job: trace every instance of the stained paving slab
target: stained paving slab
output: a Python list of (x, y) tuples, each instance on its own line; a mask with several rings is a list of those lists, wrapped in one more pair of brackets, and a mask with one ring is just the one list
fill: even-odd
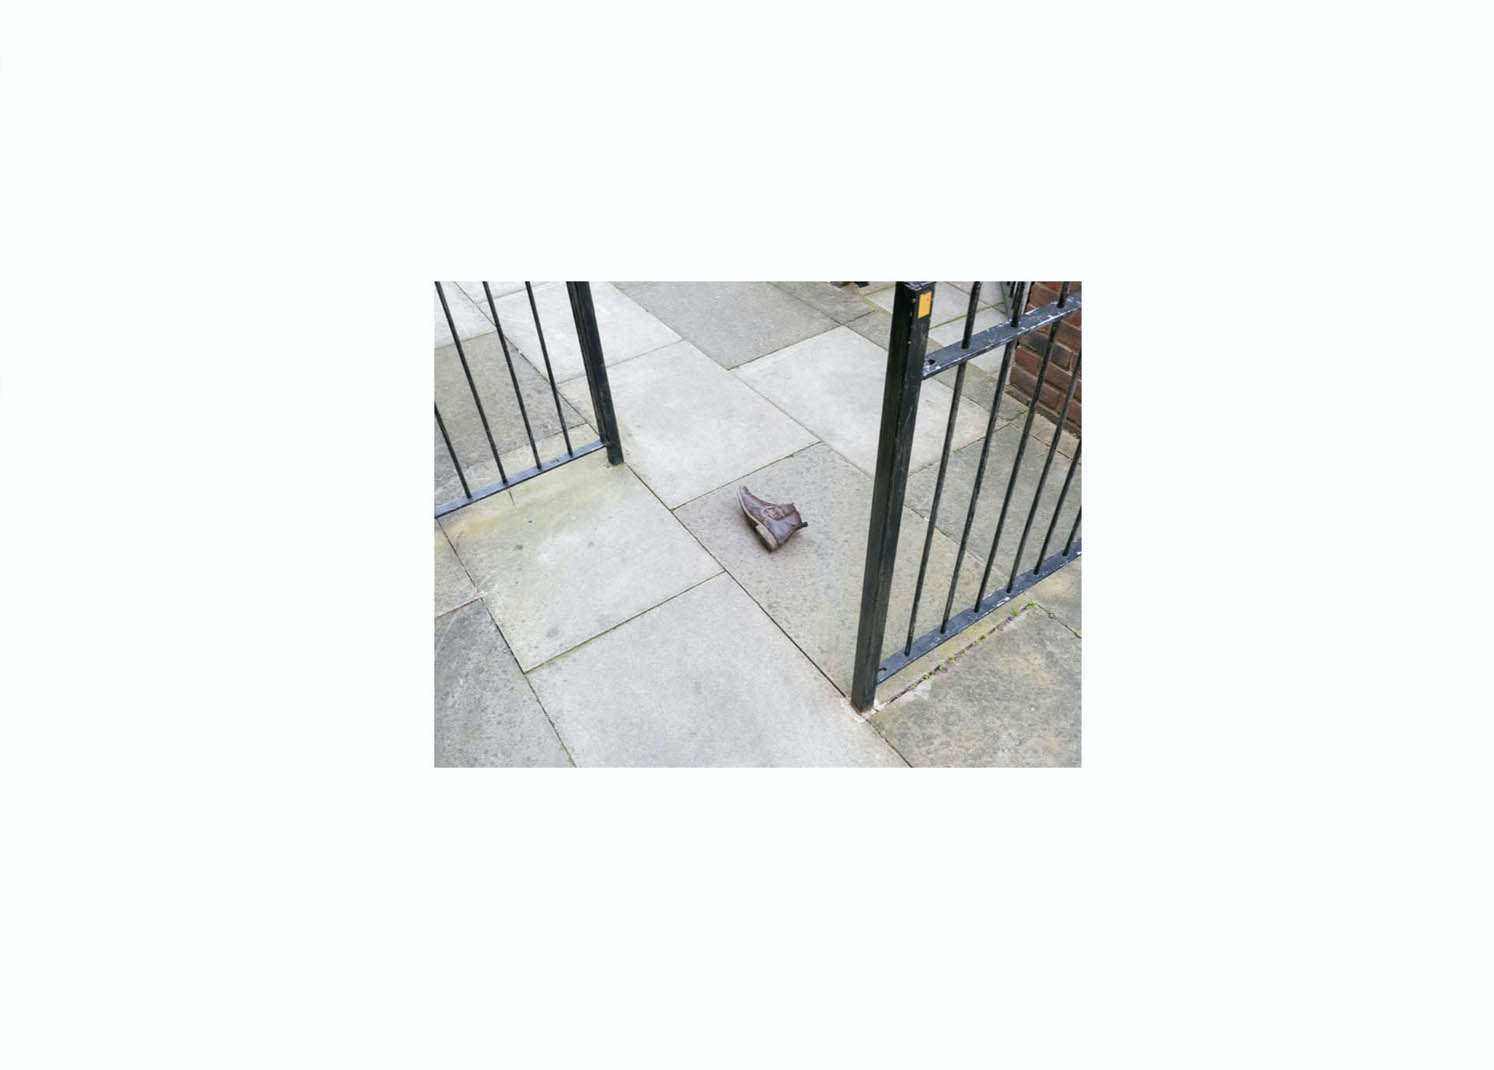
[(620, 282), (619, 288), (722, 366), (730, 369), (836, 326), (836, 321), (778, 287), (766, 282)]
[[(735, 370), (737, 376), (867, 473), (875, 472), (887, 352), (846, 327), (838, 327)], [(912, 449), (911, 470), (916, 471), (939, 458), (952, 394), (942, 382), (926, 381), (921, 392)], [(976, 404), (961, 400), (953, 442), (956, 448), (984, 433), (985, 414)]]
[(866, 722), (854, 714), (836, 691), (730, 577), (719, 575), (535, 670), (529, 677), (578, 766), (903, 766), (902, 760)]
[[(768, 552), (745, 519), (737, 503), (735, 486), (721, 488), (678, 509), (675, 514), (842, 692), (849, 694), (859, 613), (872, 480), (822, 443), (754, 472), (743, 480), (753, 493), (773, 501), (794, 501), (809, 524), (776, 552)], [(905, 509), (889, 610), (884, 654), (905, 638), (927, 525)], [(955, 558), (955, 542), (935, 532), (915, 636), (939, 625)], [(882, 687), (891, 695), (983, 633), (978, 624), (899, 672)], [(956, 589), (954, 613), (973, 603), (983, 558), (967, 553)]]
[(500, 625), (520, 665), (526, 671), (721, 571), (719, 566), (626, 465), (610, 466), (600, 451), (442, 518), (441, 524)]
[[(499, 319), (507, 335), (537, 371), (544, 372), (544, 354), (547, 350), (556, 381), (561, 382), (584, 375), (574, 318), (565, 282), (532, 283), (545, 346), (543, 351), (527, 292), (520, 290), (494, 302)], [(605, 363), (609, 371), (622, 362), (679, 340), (679, 335), (661, 320), (646, 311), (609, 282), (593, 282), (591, 291)]]
[(1039, 606), (1028, 606), (978, 643), (968, 647), (936, 673), (873, 713), (872, 722), (910, 764), (917, 766), (1079, 766), (1081, 758), (1081, 640)]
[[(629, 466), (671, 508), (817, 441), (815, 437), (688, 342), (679, 342), (625, 363), (610, 372), (610, 386)], [(566, 384), (565, 393), (581, 405), (587, 397), (587, 384), (583, 378)]]
[(537, 700), (482, 601), (478, 599), (435, 619), (435, 764), (439, 766), (567, 766), (572, 764), (543, 708)]

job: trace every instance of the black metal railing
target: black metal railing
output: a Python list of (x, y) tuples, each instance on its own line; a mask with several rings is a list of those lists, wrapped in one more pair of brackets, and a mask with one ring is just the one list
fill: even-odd
[(489, 449), (499, 475), (498, 481), (472, 489), (437, 404), (435, 411), (436, 423), (464, 494), (436, 506), (436, 518), (605, 448), (610, 465), (622, 463), (623, 455), (613, 407), (589, 282), (567, 282), (566, 284), (599, 438), (579, 446), (572, 443), (531, 283), (524, 283), (548, 385), (566, 452), (542, 460), (503, 326), (488, 282), (482, 282), (484, 295), (497, 336), (534, 464), (512, 473), (506, 471), (442, 282), (434, 285)]
[[(899, 282), (895, 293), (851, 696), (858, 711), (872, 707), (876, 685), (1082, 554), (1082, 541), (1078, 535), (1082, 509), (1076, 514), (1061, 551), (1047, 555), (1081, 455), (1077, 444), (1040, 547), (1029, 569), (1022, 571), (1021, 563), (1080, 375), (1078, 353), (1007, 580), (988, 595), (987, 587), (1013, 501), (1023, 456), (1039, 404), (1060, 322), (1080, 310), (1082, 295), (1065, 281), (1054, 302), (1028, 310), (1032, 284), (1013, 284), (1010, 318), (981, 332), (973, 331), (981, 283), (972, 284), (962, 341), (926, 354), (934, 282)], [(971, 495), (939, 625), (915, 636), (918, 608), (926, 578), (940, 501), (946, 480), (967, 364), (971, 359), (1004, 346)], [(921, 384), (953, 366), (957, 369), (905, 641), (885, 656), (882, 650)], [(954, 598), (975, 517), (1001, 401), (1018, 341), (1046, 327), (1048, 332), (1033, 391), (977, 595), (968, 608), (954, 613)]]

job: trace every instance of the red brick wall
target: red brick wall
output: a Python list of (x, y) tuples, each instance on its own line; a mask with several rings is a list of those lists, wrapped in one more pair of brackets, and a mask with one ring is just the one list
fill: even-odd
[[(1081, 351), (1081, 311), (1061, 320), (1040, 400), (1039, 411), (1055, 422), (1075, 366), (1075, 358)], [(1009, 377), (1012, 393), (1025, 403), (1030, 402), (1049, 333), (1049, 327), (1025, 336), (1016, 351)], [(1028, 309), (1056, 301), (1061, 282), (1035, 282), (1028, 300)], [(1068, 406), (1065, 428), (1077, 434), (1081, 428), (1082, 369), (1073, 399)], [(1071, 294), (1079, 292), (1081, 284), (1073, 281), (1069, 290)]]

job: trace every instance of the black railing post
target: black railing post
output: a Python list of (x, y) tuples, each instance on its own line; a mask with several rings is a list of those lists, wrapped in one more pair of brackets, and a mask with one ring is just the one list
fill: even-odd
[(609, 465), (620, 464), (624, 459), (609, 387), (589, 282), (571, 282), (566, 283), (572, 308), (583, 362), (599, 435), (606, 445)]
[(856, 710), (865, 711), (873, 704), (883, 641), (923, 371), (934, 286), (933, 282), (898, 282), (895, 294), (882, 409), (876, 474), (874, 480), (866, 560), (856, 645), (851, 700)]

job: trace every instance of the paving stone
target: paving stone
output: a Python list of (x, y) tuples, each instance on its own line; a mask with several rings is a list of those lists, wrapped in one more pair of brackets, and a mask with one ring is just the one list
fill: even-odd
[(435, 575), (434, 590), (434, 615), (438, 617), (476, 598), (477, 593), (439, 524), (434, 524)]
[(721, 575), (681, 594), (534, 671), (529, 677), (578, 766), (900, 766), (904, 764), (867, 723), (856, 716), (836, 691), (730, 577)]
[[(460, 287), (487, 318), (492, 319), (487, 302), (487, 297), (481, 281), (455, 283)], [(488, 285), (495, 303), (506, 294), (523, 291), (523, 281), (496, 282), (489, 280)]]
[[(977, 307), (984, 308), (994, 306), (998, 308), (1005, 308), (1005, 298), (999, 282), (991, 281), (981, 282), (981, 292)], [(968, 298), (972, 282), (940, 282), (940, 287), (956, 287), (963, 295), (968, 307)]]
[[(604, 359), (609, 370), (622, 362), (679, 340), (679, 335), (608, 282), (592, 282), (591, 289)], [(544, 339), (556, 380), (560, 383), (584, 374), (568, 290), (563, 280), (533, 285), (535, 302), (543, 328)], [(494, 301), (505, 333), (529, 362), (543, 375), (544, 361), (527, 292), (521, 290)]]
[(1077, 633), (1082, 633), (1081, 597), (1082, 555), (1028, 589), (1021, 597), (1038, 603)]
[(535, 697), (484, 605), (478, 599), (435, 619), (435, 766), (567, 766), (571, 763), (547, 716)]
[[(951, 345), (958, 345), (963, 339), (965, 316), (963, 312), (959, 317), (942, 325), (931, 328), (929, 334), (928, 351), (932, 352), (940, 348)], [(988, 307), (978, 308), (972, 334), (1000, 324), (1006, 318), (997, 311)]]
[[(435, 401), (472, 490), (498, 481), (499, 474), (454, 345), (435, 350)], [(528, 439), (496, 331), (462, 343), (493, 435), (506, 469), (509, 465), (508, 452), (528, 449)], [(512, 350), (514, 370), (536, 440), (558, 434), (562, 425), (547, 381)], [(437, 505), (462, 495), (460, 483), (438, 428), (432, 427)], [(563, 396), (559, 407), (567, 427), (585, 426), (585, 417)], [(589, 396), (583, 400), (583, 411), (590, 412)], [(533, 456), (520, 467), (529, 467)]]
[[(494, 326), (465, 292), (456, 284), (442, 282), (443, 288), (452, 319), (455, 323), (460, 337), (463, 341), (495, 330)], [(441, 305), (439, 296), (432, 290), (435, 324), (435, 343), (437, 347), (452, 345), (451, 332)]]
[[(866, 472), (875, 471), (887, 353), (848, 327), (839, 327), (735, 370), (740, 378)], [(932, 380), (922, 387), (912, 450), (911, 469), (915, 471), (939, 458), (951, 399), (949, 387)], [(985, 414), (976, 404), (961, 400), (953, 443), (957, 447), (984, 433)]]
[(767, 282), (635, 282), (618, 284), (620, 288), (724, 368), (733, 368), (836, 326), (835, 321), (800, 300)]
[[(625, 363), (608, 374), (628, 465), (671, 508), (815, 442), (815, 437), (689, 343), (681, 341)], [(565, 384), (565, 394), (579, 405), (586, 404), (587, 386), (584, 378)]]
[(875, 344), (882, 353), (886, 352), (890, 340), (891, 314), (879, 308), (845, 324), (854, 331)]
[[(675, 515), (843, 692), (850, 693), (871, 500), (871, 479), (822, 443), (752, 473), (743, 480), (754, 493), (773, 501), (796, 503), (808, 524), (777, 552), (767, 552), (739, 510), (735, 485), (716, 490), (676, 510)], [(926, 528), (918, 515), (904, 509), (889, 611), (885, 652), (905, 636)], [(955, 543), (936, 531), (915, 635), (938, 626), (955, 555)], [(987, 617), (988, 625), (979, 624), (910, 665), (882, 686), (892, 695), (999, 622)], [(983, 559), (967, 554), (954, 610), (972, 603)]]
[(852, 283), (842, 286), (837, 286), (829, 282), (803, 281), (774, 281), (774, 285), (842, 324), (866, 315), (874, 306), (862, 296), (862, 291)]
[[(1020, 418), (1005, 423), (994, 435), (970, 536), (970, 548), (985, 557), (990, 550), (1023, 424)], [(1034, 435), (1029, 436), (988, 588), (1007, 580), (1048, 449)], [(937, 519), (937, 527), (956, 541), (961, 537), (982, 446), (979, 440), (952, 453)], [(1056, 455), (1044, 487), (1042, 501), (1023, 552), (1022, 571), (1029, 569), (1038, 552), (1069, 466), (1068, 458)], [(1075, 475), (1048, 549), (1049, 556), (1062, 549), (1082, 497), (1082, 461)], [(929, 512), (938, 471), (936, 465), (910, 476), (905, 504), (925, 518)], [(1006, 401), (997, 422), (1004, 419)]]
[(1027, 608), (932, 676), (874, 712), (871, 721), (911, 764), (918, 766), (1080, 766), (1081, 751), (1081, 642), (1068, 629), (1037, 608)]
[(625, 465), (609, 466), (601, 451), (441, 518), (441, 522), (459, 556), (488, 603), (520, 665), (526, 670), (717, 573), (721, 569)]
[[(932, 324), (937, 325), (956, 318), (964, 318), (968, 305), (968, 292), (946, 283), (938, 283), (935, 287), (931, 310)], [(870, 302), (889, 313), (892, 311), (896, 290), (895, 285), (865, 295)]]

